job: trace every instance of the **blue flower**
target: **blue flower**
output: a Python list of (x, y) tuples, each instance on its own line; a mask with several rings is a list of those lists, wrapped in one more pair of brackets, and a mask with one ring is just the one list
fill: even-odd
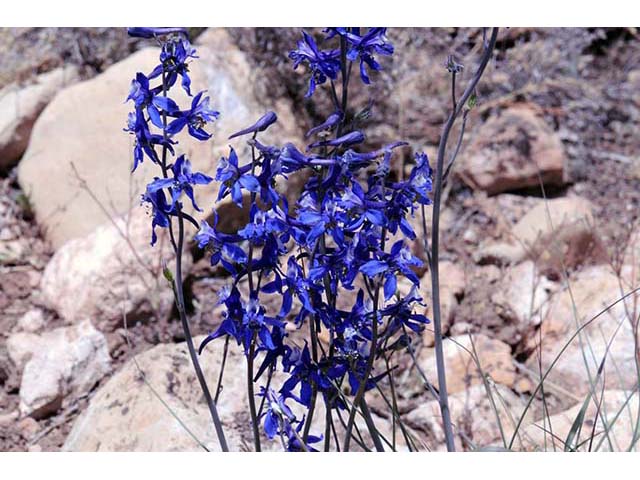
[(203, 92), (199, 92), (192, 100), (191, 109), (184, 111), (174, 112), (173, 115), (177, 118), (170, 123), (167, 128), (167, 132), (172, 135), (179, 133), (187, 125), (189, 134), (196, 139), (203, 141), (211, 138), (211, 135), (202, 128), (219, 117), (219, 112), (211, 109), (209, 105), (210, 99), (208, 96), (202, 99)]
[(238, 167), (238, 158), (234, 149), (230, 146), (230, 153), (228, 158), (222, 157), (219, 164), (216, 175), (215, 180), (221, 182), (219, 193), (217, 200), (220, 201), (230, 193), (233, 201), (241, 208), (243, 202), (242, 189), (256, 193), (260, 192), (260, 184), (257, 178), (253, 175), (248, 173), (251, 168), (250, 164), (243, 167)]
[(237, 235), (221, 233), (216, 230), (217, 220), (217, 216), (214, 212), (214, 223), (213, 228), (203, 219), (199, 232), (193, 237), (200, 249), (208, 249), (211, 253), (211, 257), (210, 261), (212, 266), (221, 263), (226, 270), (233, 274), (237, 273), (233, 264), (243, 264), (247, 262), (247, 254), (236, 244), (243, 239)]
[(181, 84), (186, 93), (191, 96), (190, 86), (191, 82), (189, 75), (189, 70), (187, 61), (191, 58), (197, 58), (195, 54), (196, 50), (191, 45), (186, 35), (178, 35), (168, 38), (163, 44), (160, 59), (161, 63), (150, 73), (149, 78), (152, 79), (160, 76), (164, 74), (164, 80), (167, 88), (171, 88), (176, 82), (179, 75), (181, 78)]
[(266, 410), (264, 414), (264, 429), (269, 439), (273, 439), (278, 434), (284, 434), (285, 430), (284, 425), (296, 422), (296, 418), (290, 408), (286, 405), (284, 397), (277, 394), (272, 388), (266, 389), (263, 386), (259, 395), (265, 397), (266, 401)]
[(305, 139), (320, 132), (326, 131), (330, 129), (341, 122), (344, 118), (344, 113), (340, 111), (336, 111), (330, 115), (324, 122), (319, 125), (312, 128), (305, 134)]
[(415, 332), (421, 332), (426, 324), (430, 322), (428, 318), (423, 314), (413, 313), (416, 305), (424, 307), (425, 305), (417, 292), (417, 287), (414, 285), (408, 295), (392, 305), (386, 307), (380, 311), (381, 316), (390, 318), (385, 331), (385, 336), (389, 337), (401, 330), (403, 325)]
[(172, 34), (181, 34), (187, 37), (187, 31), (185, 28), (177, 27), (130, 27), (126, 29), (130, 36), (135, 37), (149, 39), (167, 35)]
[(232, 139), (236, 137), (252, 133), (256, 134), (259, 132), (265, 131), (267, 128), (277, 121), (277, 116), (273, 111), (269, 111), (259, 119), (252, 125), (231, 135), (228, 139)]
[(323, 51), (319, 49), (314, 39), (307, 33), (303, 31), (303, 39), (298, 42), (297, 49), (290, 52), (289, 56), (294, 62), (294, 70), (302, 63), (307, 63), (311, 71), (308, 90), (305, 97), (312, 96), (317, 85), (323, 84), (328, 79), (335, 80), (341, 67), (340, 60), (340, 51), (335, 49), (327, 51)]
[(422, 265), (422, 261), (410, 253), (409, 249), (405, 246), (403, 241), (399, 240), (392, 247), (389, 254), (382, 254), (381, 258), (369, 260), (358, 269), (370, 279), (382, 274), (384, 278), (384, 295), (386, 300), (390, 299), (396, 291), (397, 287), (396, 273), (400, 273), (410, 280), (415, 285), (419, 285), (419, 279), (411, 267), (418, 267)]
[(191, 169), (191, 164), (184, 155), (180, 155), (172, 167), (173, 178), (157, 178), (148, 185), (147, 192), (155, 192), (164, 188), (169, 188), (171, 193), (171, 207), (173, 208), (183, 192), (186, 194), (191, 201), (194, 208), (198, 211), (202, 211), (196, 203), (193, 190), (192, 185), (205, 185), (210, 183), (214, 179), (200, 172), (193, 173)]
[(375, 27), (377, 28), (369, 28), (365, 35), (360, 35), (360, 28), (353, 28), (351, 32), (344, 29), (338, 29), (341, 35), (345, 37), (351, 45), (347, 55), (348, 60), (353, 61), (360, 59), (360, 74), (362, 81), (366, 84), (370, 84), (370, 80), (366, 70), (366, 66), (375, 71), (380, 71), (382, 68), (372, 55), (377, 54), (387, 56), (391, 56), (394, 52), (393, 46), (386, 37), (386, 28)]
[(155, 244), (157, 240), (156, 227), (166, 228), (170, 226), (169, 216), (174, 215), (176, 212), (172, 205), (167, 203), (163, 190), (155, 190), (147, 188), (146, 193), (142, 195), (142, 199), (143, 203), (149, 203), (152, 208), (152, 232), (151, 245)]
[(353, 131), (338, 138), (327, 140), (322, 140), (311, 144), (307, 147), (307, 151), (315, 148), (328, 146), (333, 147), (342, 147), (342, 148), (354, 145), (363, 142), (365, 138), (361, 131)]
[(136, 112), (130, 112), (128, 116), (128, 122), (126, 131), (134, 135), (136, 139), (134, 149), (134, 163), (132, 171), (135, 171), (138, 165), (143, 162), (145, 153), (155, 164), (160, 162), (158, 155), (154, 147), (160, 146), (165, 148), (173, 154), (174, 150), (172, 146), (173, 142), (169, 139), (165, 139), (162, 135), (152, 134), (146, 121), (143, 113), (141, 109), (136, 109)]
[[(242, 229), (238, 231), (238, 235), (245, 239), (249, 240), (255, 244), (262, 244), (271, 237), (280, 237), (287, 233), (288, 229), (288, 225), (285, 212), (276, 205), (270, 209), (265, 211), (258, 208), (257, 205), (252, 205), (250, 213), (251, 221)], [(289, 238), (283, 238), (284, 242)]]

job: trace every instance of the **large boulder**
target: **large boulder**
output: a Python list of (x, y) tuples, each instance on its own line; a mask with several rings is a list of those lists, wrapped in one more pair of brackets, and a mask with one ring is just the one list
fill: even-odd
[(59, 90), (78, 80), (78, 73), (76, 67), (68, 66), (38, 76), (33, 83), (21, 88), (15, 84), (9, 85), (0, 90), (0, 171), (6, 170), (16, 164), (27, 148), (34, 123), (42, 111), (52, 99)]
[(566, 160), (562, 143), (545, 121), (539, 117), (531, 105), (516, 105), (502, 111), (499, 115), (491, 117), (480, 129), (480, 133), (474, 136), (471, 142), (464, 150), (457, 173), (465, 182), (474, 188), (492, 194), (529, 187), (539, 186), (540, 179), (546, 185), (562, 185), (564, 181), (564, 171)]
[[(159, 230), (158, 244), (150, 246), (151, 218), (140, 208), (135, 208), (130, 214), (98, 227), (87, 236), (68, 241), (54, 254), (44, 271), (40, 285), (43, 300), (47, 306), (53, 309), (68, 323), (74, 323), (87, 318), (94, 319), (99, 330), (110, 332), (122, 326), (125, 313), (129, 324), (153, 314), (158, 318), (166, 315), (173, 304), (173, 294), (170, 286), (162, 274), (162, 261), (173, 269), (174, 254), (166, 230)], [(185, 273), (190, 268), (189, 255), (183, 255)]]
[[(199, 385), (193, 371), (186, 344), (160, 344), (128, 361), (93, 397), (88, 407), (76, 421), (63, 447), (67, 451), (194, 451), (201, 450), (200, 442), (211, 450), (221, 450)], [(217, 404), (231, 450), (242, 449), (243, 439), (251, 445), (250, 428), (247, 417), (242, 417), (248, 410), (244, 409), (246, 393), (244, 386), (246, 375), (246, 364), (241, 353), (232, 345), (229, 349), (224, 376), (224, 389)], [(210, 343), (200, 358), (210, 388), (214, 389), (219, 373), (224, 342), (219, 341)], [(176, 421), (176, 415), (185, 426)], [(160, 398), (154, 396), (154, 390)]]
[[(109, 68), (99, 76), (65, 89), (49, 104), (34, 126), (29, 147), (19, 165), (19, 182), (31, 201), (38, 222), (44, 227), (47, 237), (57, 249), (67, 240), (84, 236), (109, 219), (104, 208), (118, 215), (128, 211), (149, 180), (159, 173), (157, 166), (146, 160), (132, 176), (132, 138), (122, 131), (132, 104), (124, 103), (132, 79), (138, 71), (149, 73), (158, 62), (158, 48), (146, 48)], [(289, 105), (285, 100), (264, 99), (270, 105), (263, 105), (250, 88), (254, 73), (242, 53), (235, 46), (225, 30), (213, 29), (203, 35), (198, 46), (199, 59), (190, 64), (193, 90), (207, 90), (213, 107), (221, 112), (221, 118), (211, 127), (215, 137), (210, 142), (199, 142), (183, 134), (176, 154), (185, 153), (191, 157), (194, 168), (214, 175), (218, 158), (228, 152), (227, 136), (252, 123), (269, 108), (277, 111), (280, 120), (264, 137), (265, 141), (276, 139), (283, 142), (300, 138)], [(213, 184), (199, 190), (200, 204), (207, 209), (212, 206), (216, 195), (216, 188)], [(175, 99), (180, 105), (187, 106), (191, 99), (177, 86)], [(241, 138), (233, 142), (241, 155), (249, 149)], [(79, 174), (73, 172), (72, 163)]]
[(28, 415), (38, 418), (54, 412), (65, 402), (79, 397), (89, 392), (111, 369), (110, 358), (105, 337), (93, 327), (88, 320), (73, 327), (64, 327), (45, 333), (34, 342), (32, 355), (24, 367), (20, 389), (20, 411), (22, 415)]
[(570, 280), (569, 287), (557, 293), (551, 298), (547, 312), (542, 320), (539, 334), (530, 338), (529, 349), (532, 353), (527, 363), (529, 368), (538, 374), (541, 362), (543, 374), (557, 360), (547, 378), (549, 382), (577, 395), (585, 395), (595, 383), (598, 370), (605, 355), (604, 372), (600, 379), (600, 383), (605, 377), (607, 387), (614, 389), (637, 389), (636, 359), (638, 354), (635, 327), (638, 318), (632, 315), (634, 303), (638, 301), (638, 295), (632, 295), (623, 301), (619, 301), (627, 291), (623, 287), (620, 279), (605, 266), (595, 266), (583, 270)]

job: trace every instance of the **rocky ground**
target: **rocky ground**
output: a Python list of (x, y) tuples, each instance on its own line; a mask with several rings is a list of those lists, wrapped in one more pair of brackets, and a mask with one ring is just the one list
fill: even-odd
[[(122, 104), (134, 71), (154, 65), (154, 45), (127, 40), (122, 31), (109, 29), (0, 29), (0, 43), (12, 52), (29, 51), (30, 55), (13, 55), (0, 69), (0, 450), (194, 450), (200, 448), (154, 396), (154, 391), (165, 400), (201, 441), (215, 450), (215, 438), (189, 364), (160, 259), (171, 260), (166, 240), (152, 250), (148, 245), (148, 216), (137, 205), (137, 194), (152, 173), (142, 167), (134, 181), (129, 175), (131, 141), (121, 130), (129, 106)], [(441, 268), (451, 406), (460, 448), (502, 445), (501, 428), (508, 436), (539, 381), (540, 369), (546, 369), (576, 329), (640, 283), (640, 231), (637, 214), (640, 203), (640, 50), (637, 31), (626, 29), (503, 29), (495, 60), (480, 84), (478, 105), (471, 114), (460, 157), (444, 195)], [(603, 449), (624, 449), (630, 444), (638, 409), (637, 342), (638, 298), (631, 296), (599, 316), (571, 343), (534, 399), (514, 447), (520, 449), (559, 449), (583, 403), (602, 356), (607, 356), (601, 405), (588, 407), (584, 430), (615, 424), (614, 434), (601, 443)], [(286, 55), (299, 36), (295, 29), (209, 29), (198, 36), (200, 60), (193, 68), (193, 83), (207, 88), (222, 116), (215, 135), (219, 139), (251, 122), (268, 108), (277, 111), (280, 119), (274, 138), (301, 142), (302, 133), (329, 112), (327, 103), (304, 100), (305, 79), (292, 69)], [(477, 29), (400, 29), (389, 32), (398, 54), (387, 61), (372, 90), (354, 89), (355, 102), (363, 108), (375, 99), (366, 129), (371, 147), (399, 138), (408, 140), (413, 150), (425, 149), (433, 157), (449, 102), (449, 80), (443, 63), (451, 52), (466, 66), (461, 82), (471, 74), (482, 36)], [(411, 361), (398, 368), (399, 412), (426, 451), (442, 449), (444, 439), (436, 403), (427, 395)], [(195, 254), (186, 261), (188, 300), (194, 332), (205, 335), (220, 321), (214, 295), (226, 279)], [(235, 449), (248, 449), (242, 361), (232, 361), (220, 411)], [(213, 171), (226, 143), (194, 144), (181, 145), (204, 171)], [(417, 360), (429, 379), (435, 380), (433, 335), (427, 330), (417, 348)], [(209, 348), (203, 361), (208, 376), (216, 378), (222, 344)], [(380, 398), (371, 399), (376, 423), (390, 429)], [(230, 209), (221, 213), (226, 227), (232, 229), (239, 213)], [(410, 165), (412, 154), (393, 165), (399, 177)], [(429, 273), (422, 272), (424, 296), (429, 304)], [(200, 202), (209, 205), (217, 192), (207, 191)], [(424, 258), (421, 242), (415, 242), (414, 252)], [(480, 369), (468, 352), (475, 350)]]

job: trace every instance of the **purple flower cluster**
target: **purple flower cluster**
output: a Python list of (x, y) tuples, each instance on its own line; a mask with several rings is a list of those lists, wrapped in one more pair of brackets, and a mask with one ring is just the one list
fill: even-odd
[[(174, 155), (175, 136), (184, 129), (197, 140), (207, 140), (211, 135), (203, 128), (218, 116), (201, 92), (194, 96), (190, 108), (183, 111), (166, 93), (181, 78), (181, 87), (190, 95), (188, 61), (196, 56), (182, 29), (136, 29), (131, 33), (146, 38), (162, 36), (160, 63), (148, 76), (138, 72), (128, 97), (135, 105), (127, 130), (135, 135), (134, 169), (146, 158), (160, 165), (163, 174), (148, 185), (143, 200), (152, 206), (152, 244), (156, 241), (155, 227), (170, 228), (171, 217), (182, 215), (180, 199), (184, 193), (199, 211), (192, 186), (219, 182), (218, 202), (229, 200), (239, 206), (250, 205), (249, 221), (234, 234), (218, 230), (215, 210), (212, 225), (203, 219), (194, 241), (210, 255), (211, 265), (221, 265), (231, 277), (228, 285), (219, 292), (219, 305), (223, 306), (223, 319), (219, 327), (205, 339), (200, 348), (221, 337), (235, 340), (247, 356), (251, 383), (260, 383), (264, 407), (257, 416), (264, 418), (264, 431), (270, 439), (278, 437), (288, 451), (310, 450), (323, 436), (309, 434), (309, 424), (317, 399), (322, 399), (328, 412), (349, 409), (390, 373), (376, 366), (376, 359), (387, 359), (402, 346), (410, 345), (410, 333), (419, 332), (429, 320), (422, 314), (425, 306), (419, 294), (419, 279), (414, 270), (423, 263), (412, 254), (407, 241), (417, 238), (410, 220), (421, 206), (431, 204), (432, 172), (426, 154), (416, 153), (414, 166), (406, 180), (394, 177), (390, 159), (408, 144), (397, 141), (372, 151), (364, 148), (365, 135), (355, 128), (345, 104), (352, 64), (358, 64), (362, 82), (370, 84), (369, 72), (382, 69), (375, 57), (394, 53), (384, 28), (326, 28), (321, 49), (308, 32), (289, 55), (295, 68), (304, 63), (309, 69), (309, 97), (329, 79), (334, 112), (307, 133), (310, 143), (303, 149), (292, 144), (270, 145), (260, 136), (278, 121), (275, 112), (268, 112), (250, 126), (228, 137), (232, 139), (245, 138), (252, 155), (242, 159), (233, 145), (219, 163), (214, 178), (192, 171), (190, 161), (181, 155), (170, 165), (166, 158)], [(304, 175), (308, 179), (295, 203), (290, 205), (280, 187), (292, 175)], [(269, 386), (275, 371), (283, 373), (285, 378), (277, 392)], [(298, 420), (286, 402), (296, 402), (306, 413)], [(302, 341), (294, 341), (289, 333), (296, 328), (304, 333)], [(399, 281), (413, 285), (404, 295)], [(162, 78), (162, 85), (151, 88), (151, 80)], [(336, 88), (342, 87), (343, 101), (339, 103)], [(353, 302), (339, 301), (346, 294)]]
[[(201, 92), (195, 95), (189, 108), (182, 110), (169, 95), (170, 91), (176, 84), (179, 76), (183, 90), (191, 97), (189, 69), (189, 60), (196, 57), (195, 50), (190, 43), (185, 30), (180, 28), (157, 28), (136, 27), (128, 29), (130, 35), (145, 38), (157, 38), (163, 43), (158, 65), (147, 75), (139, 71), (132, 81), (127, 101), (133, 102), (135, 109), (129, 114), (126, 131), (135, 136), (133, 171), (147, 158), (159, 166), (162, 175), (149, 183), (142, 197), (143, 202), (150, 205), (152, 210), (152, 245), (157, 241), (156, 227), (166, 228), (170, 227), (170, 217), (178, 215), (182, 208), (181, 197), (184, 192), (196, 210), (201, 211), (194, 198), (193, 186), (209, 184), (213, 179), (202, 173), (192, 172), (190, 161), (182, 154), (171, 164), (170, 160), (175, 154), (176, 136), (186, 128), (189, 135), (201, 141), (208, 140), (211, 136), (203, 128), (219, 116), (219, 112), (212, 110), (209, 105), (210, 99)], [(152, 87), (152, 81), (158, 84)]]
[[(221, 185), (218, 201), (229, 197), (241, 207), (246, 197), (251, 205), (249, 222), (234, 235), (221, 233), (204, 221), (196, 237), (199, 247), (211, 250), (211, 265), (222, 264), (232, 277), (229, 287), (220, 293), (220, 304), (224, 306), (224, 320), (218, 329), (207, 337), (200, 349), (218, 337), (232, 337), (246, 352), (262, 359), (254, 379), (258, 381), (266, 372), (281, 371), (288, 375), (275, 401), (275, 393), (264, 393), (279, 412), (278, 421), (268, 412), (264, 425), (268, 437), (283, 435), (290, 440), (294, 421), (285, 403), (289, 398), (310, 410), (316, 395), (320, 395), (329, 409), (347, 409), (343, 385), (348, 384), (350, 395), (354, 396), (364, 381), (364, 390), (373, 389), (386, 372), (369, 372), (370, 356), (380, 357), (404, 342), (409, 332), (419, 332), (428, 320), (420, 311), (425, 309), (418, 292), (419, 280), (413, 269), (422, 263), (409, 249), (405, 240), (416, 238), (410, 220), (419, 205), (428, 205), (432, 172), (425, 154), (417, 154), (415, 166), (406, 180), (393, 179), (389, 165), (393, 153), (407, 143), (396, 142), (374, 151), (357, 151), (365, 139), (363, 132), (347, 130), (345, 115), (336, 104), (336, 111), (306, 135), (319, 138), (302, 151), (291, 143), (282, 146), (262, 144), (258, 135), (278, 120), (272, 111), (230, 138), (248, 135), (253, 156), (242, 162), (233, 148), (220, 162), (215, 178)], [(370, 83), (365, 67), (380, 70), (373, 54), (390, 55), (393, 51), (383, 29), (373, 28), (362, 35), (359, 29), (330, 28), (328, 38), (343, 37), (349, 45), (345, 62), (360, 61), (362, 81)], [(306, 61), (310, 68), (310, 94), (328, 78), (336, 81), (344, 70), (339, 49), (319, 50), (313, 38), (305, 31), (297, 49), (290, 54), (295, 66)], [(295, 206), (275, 187), (290, 175), (305, 171), (311, 174)], [(309, 324), (312, 345), (288, 342), (287, 322), (300, 329)], [(338, 295), (350, 290), (355, 301), (350, 309), (337, 308)], [(265, 298), (274, 295), (281, 299), (279, 311), (267, 312)], [(398, 279), (404, 277), (415, 286), (405, 297), (398, 291)], [(249, 298), (243, 298), (238, 282), (249, 279)], [(323, 330), (330, 341), (326, 346), (312, 337)], [(388, 250), (385, 245), (392, 236), (397, 239)]]

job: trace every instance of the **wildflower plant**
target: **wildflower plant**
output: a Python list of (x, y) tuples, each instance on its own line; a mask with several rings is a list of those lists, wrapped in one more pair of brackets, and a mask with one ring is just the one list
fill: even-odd
[[(165, 271), (172, 283), (191, 358), (210, 410), (223, 451), (228, 448), (215, 404), (199, 364), (184, 307), (181, 260), (186, 239), (185, 224), (193, 224), (198, 230), (193, 239), (209, 256), (211, 265), (221, 265), (229, 275), (229, 283), (218, 294), (224, 310), (222, 323), (199, 346), (200, 353), (213, 341), (236, 342), (247, 361), (247, 392), (255, 450), (260, 452), (264, 438), (280, 442), (284, 451), (349, 450), (353, 441), (367, 449), (355, 417), (362, 416), (376, 451), (396, 447), (395, 424), (399, 425), (408, 449), (415, 450), (415, 443), (397, 415), (394, 370), (397, 355), (412, 353), (414, 338), (429, 323), (416, 270), (423, 262), (411, 253), (410, 243), (418, 239), (413, 220), (432, 204), (434, 172), (425, 153), (416, 152), (414, 166), (406, 179), (395, 178), (390, 162), (408, 143), (395, 139), (377, 150), (366, 149), (366, 135), (357, 128), (356, 108), (349, 103), (349, 87), (356, 81), (370, 86), (372, 74), (382, 69), (378, 58), (395, 53), (384, 28), (326, 28), (318, 39), (306, 31), (290, 55), (294, 68), (304, 68), (309, 78), (307, 98), (322, 92), (329, 96), (334, 112), (306, 133), (307, 146), (267, 144), (261, 135), (278, 121), (276, 113), (269, 112), (228, 139), (248, 144), (251, 155), (241, 159), (233, 145), (219, 162), (214, 178), (195, 171), (185, 155), (174, 158), (179, 135), (185, 134), (204, 142), (211, 138), (211, 125), (219, 115), (204, 91), (192, 95), (188, 64), (198, 57), (183, 28), (130, 28), (133, 36), (158, 39), (161, 46), (160, 63), (148, 75), (137, 73), (127, 99), (135, 105), (126, 130), (135, 136), (133, 169), (146, 160), (158, 165), (159, 175), (147, 187), (141, 199), (152, 209), (151, 244), (157, 241), (156, 229), (167, 229), (176, 254), (175, 272)], [(197, 186), (219, 182), (218, 202), (249, 203), (249, 221), (234, 233), (220, 232), (214, 208), (213, 222), (197, 221), (184, 211), (185, 196), (196, 211), (203, 211), (196, 200)], [(393, 440), (386, 439), (377, 429), (368, 404), (367, 392), (378, 391), (390, 409), (394, 423)], [(291, 176), (305, 174), (307, 180), (295, 202), (289, 203), (280, 186)], [(193, 100), (184, 110), (170, 96), (173, 88), (182, 88)], [(324, 406), (325, 418), (313, 423), (320, 401)], [(275, 296), (279, 308), (269, 308)], [(442, 183), (442, 163), (437, 180)], [(410, 284), (407, 293), (399, 285)]]

